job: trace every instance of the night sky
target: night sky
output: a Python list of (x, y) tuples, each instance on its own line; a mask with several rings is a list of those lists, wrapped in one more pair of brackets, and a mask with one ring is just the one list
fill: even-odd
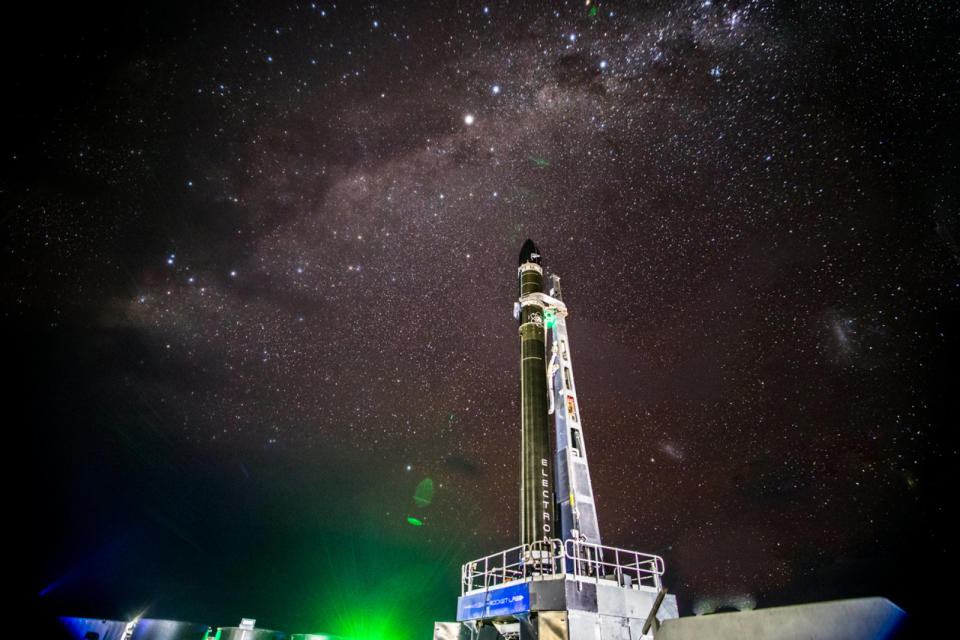
[(27, 575), (17, 586), (32, 605), (56, 614), (127, 619), (137, 614), (235, 626), (242, 615), (285, 631), (330, 631), (371, 639), (430, 637), (433, 620), (454, 619), (460, 564), (519, 543), (519, 340), (514, 317), (517, 254), (526, 237), (538, 242), (547, 272), (561, 275), (584, 430), (604, 543), (662, 555), (682, 614), (879, 594), (924, 617), (950, 601), (932, 580), (957, 571), (955, 534), (946, 523), (956, 504), (956, 362), (960, 354), (960, 172), (958, 168), (960, 21), (951, 2), (698, 2), (151, 3), (39, 5), (4, 19), (5, 118), (0, 183), (8, 454), (13, 525), (26, 539)]

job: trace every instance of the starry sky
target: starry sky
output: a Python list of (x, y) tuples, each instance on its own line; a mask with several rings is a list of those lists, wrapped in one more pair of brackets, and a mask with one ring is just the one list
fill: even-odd
[(5, 20), (3, 44), (7, 108), (2, 159), (3, 319), (6, 334), (9, 455), (29, 450), (29, 468), (14, 479), (14, 508), (27, 535), (25, 598), (51, 613), (118, 618), (142, 614), (229, 626), (245, 615), (284, 631), (333, 631), (365, 638), (426, 638), (434, 619), (453, 619), (461, 563), (518, 544), (519, 342), (514, 317), (517, 253), (526, 237), (538, 242), (547, 272), (560, 274), (603, 542), (662, 555), (683, 614), (882, 594), (921, 616), (947, 600), (929, 582), (958, 564), (947, 517), (954, 503), (960, 258), (958, 143), (959, 19), (947, 2), (431, 2), (107, 3), (22, 8)]

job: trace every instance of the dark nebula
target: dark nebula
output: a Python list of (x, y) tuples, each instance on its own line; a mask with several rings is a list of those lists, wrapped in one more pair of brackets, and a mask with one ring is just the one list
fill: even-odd
[(958, 569), (948, 513), (954, 510), (960, 255), (958, 144), (960, 21), (952, 3), (717, 1), (675, 3), (154, 3), (40, 5), (7, 15), (3, 37), (7, 116), (2, 152), (3, 314), (7, 346), (9, 455), (31, 452), (12, 480), (16, 523), (27, 541), (26, 600), (43, 611), (97, 618), (163, 617), (234, 626), (243, 615), (284, 631), (331, 631), (362, 637), (427, 638), (433, 621), (453, 618), (461, 563), (518, 544), (519, 382), (515, 260), (524, 238), (539, 243), (547, 271), (561, 275), (603, 542), (662, 555), (683, 613), (883, 594), (919, 617), (934, 616), (950, 599), (933, 581)]

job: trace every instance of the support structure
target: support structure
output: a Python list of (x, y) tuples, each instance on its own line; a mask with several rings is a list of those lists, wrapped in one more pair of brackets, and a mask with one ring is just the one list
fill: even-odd
[[(513, 312), (520, 325), (521, 391), (520, 546), (463, 564), (456, 623), (437, 623), (435, 640), (495, 640), (506, 637), (524, 640), (636, 640), (645, 637), (644, 626), (651, 614), (663, 619), (677, 616), (676, 598), (662, 592), (663, 558), (601, 545), (566, 322), (568, 312), (560, 291), (559, 277), (551, 275), (549, 293), (543, 292), (544, 278), (540, 252), (533, 242), (527, 239), (520, 252), (518, 272), (518, 297)], [(550, 420), (553, 416), (554, 446), (551, 450)]]
[(573, 365), (566, 324), (567, 309), (562, 301), (559, 276), (551, 275), (550, 295), (544, 299), (551, 304), (545, 311), (546, 324), (551, 336), (550, 357), (548, 369), (548, 382), (551, 389), (550, 413), (554, 414), (556, 451), (555, 456), (556, 496), (560, 528), (559, 536), (564, 540), (574, 539), (599, 545), (601, 542), (592, 485), (589, 470), (587, 453), (573, 373)]

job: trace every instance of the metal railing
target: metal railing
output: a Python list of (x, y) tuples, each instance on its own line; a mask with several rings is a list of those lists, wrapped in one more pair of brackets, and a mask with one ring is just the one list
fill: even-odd
[(477, 590), (481, 590), (514, 581), (521, 581), (529, 579), (550, 577), (564, 573), (564, 552), (562, 540), (555, 539), (516, 547), (469, 562), (462, 566), (462, 586), (461, 595)]
[(603, 581), (614, 581), (622, 587), (651, 587), (658, 590), (662, 587), (661, 580), (665, 568), (663, 559), (659, 556), (574, 540), (555, 539), (516, 547), (463, 564), (461, 571), (461, 595), (494, 587), (515, 581), (542, 580), (568, 576), (578, 580)]
[(651, 587), (658, 590), (662, 587), (661, 578), (665, 570), (664, 560), (659, 556), (570, 539), (565, 542), (564, 549), (565, 556), (572, 560), (573, 567), (571, 573), (578, 578), (591, 578), (595, 580), (614, 580), (621, 586), (628, 587), (635, 585)]

